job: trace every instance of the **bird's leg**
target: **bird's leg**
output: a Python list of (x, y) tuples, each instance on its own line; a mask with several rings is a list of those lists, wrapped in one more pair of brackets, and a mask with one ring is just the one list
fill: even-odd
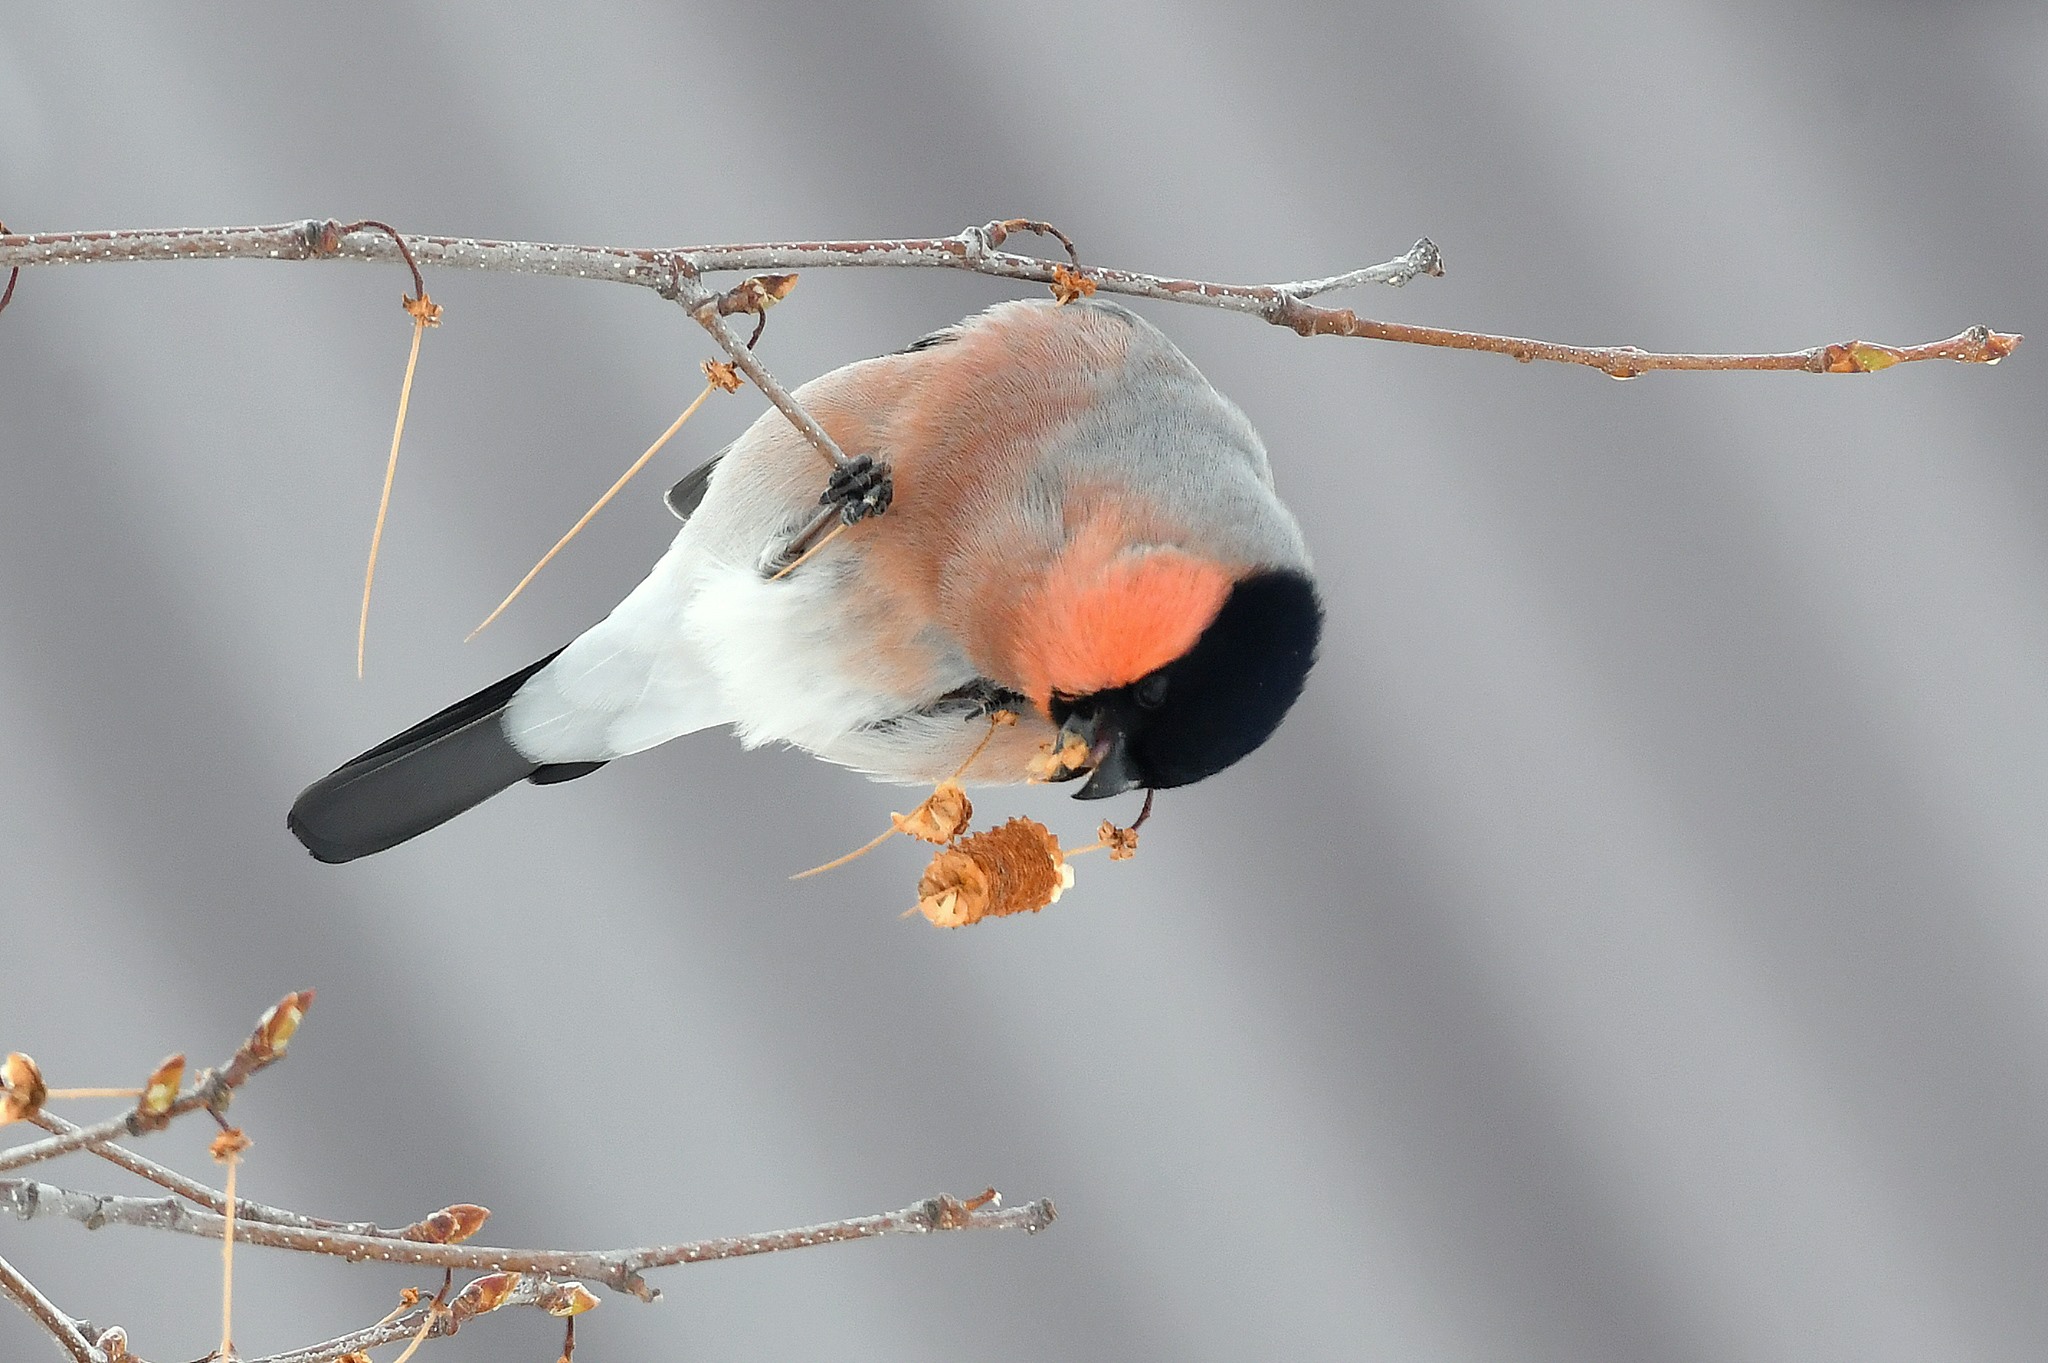
[(819, 499), (822, 509), (809, 519), (783, 546), (763, 556), (761, 571), (772, 580), (786, 575), (833, 536), (864, 519), (885, 513), (893, 498), (893, 481), (888, 464), (867, 454), (843, 459), (830, 473), (827, 487)]

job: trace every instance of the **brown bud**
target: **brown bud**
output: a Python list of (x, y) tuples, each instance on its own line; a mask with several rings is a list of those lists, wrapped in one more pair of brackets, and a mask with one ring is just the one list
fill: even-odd
[(572, 1317), (585, 1313), (601, 1304), (599, 1298), (580, 1282), (565, 1282), (551, 1286), (538, 1302), (548, 1314), (561, 1318)]
[(482, 1276), (468, 1283), (449, 1305), (449, 1311), (458, 1323), (476, 1315), (491, 1312), (502, 1306), (520, 1281), (520, 1274), (513, 1272), (499, 1272)]
[(732, 363), (727, 361), (708, 360), (703, 363), (702, 368), (709, 382), (723, 391), (730, 393), (737, 391), (742, 386), (743, 380)]
[(908, 815), (891, 813), (891, 821), (897, 831), (930, 843), (943, 844), (950, 842), (967, 828), (972, 816), (972, 805), (962, 786), (950, 779), (940, 783), (931, 795)]
[(919, 881), (917, 910), (937, 927), (967, 926), (985, 917), (1037, 911), (1058, 899), (1074, 879), (1056, 838), (1043, 824), (1019, 816), (996, 828), (966, 838), (938, 852)]
[(209, 1150), (214, 1162), (225, 1163), (238, 1156), (251, 1146), (252, 1142), (239, 1128), (229, 1128), (219, 1133), (210, 1143)]
[(163, 1118), (179, 1097), (185, 1063), (184, 1054), (175, 1054), (165, 1059), (149, 1076), (138, 1104), (138, 1112), (152, 1118)]
[(482, 1227), (490, 1214), (488, 1209), (472, 1204), (453, 1204), (428, 1215), (401, 1232), (401, 1238), (412, 1241), (439, 1244), (459, 1244), (473, 1237)]
[(283, 1054), (315, 998), (315, 990), (305, 990), (289, 994), (262, 1015), (245, 1048), (255, 1059), (268, 1060)]
[(788, 296), (798, 282), (798, 275), (790, 273), (752, 276), (726, 292), (718, 301), (717, 310), (723, 315), (742, 313), (759, 313)]
[(36, 1062), (27, 1054), (17, 1052), (8, 1054), (0, 1064), (0, 1126), (31, 1116), (40, 1110), (47, 1096), (47, 1089)]

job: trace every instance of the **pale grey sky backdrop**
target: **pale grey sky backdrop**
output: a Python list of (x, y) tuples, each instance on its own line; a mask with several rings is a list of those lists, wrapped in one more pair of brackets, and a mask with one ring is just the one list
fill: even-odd
[[(1058, 1198), (1051, 1235), (879, 1243), (666, 1273), (660, 1306), (610, 1300), (580, 1337), (585, 1359), (1849, 1361), (2038, 1359), (2048, 1348), (2048, 399), (2035, 342), (1999, 371), (1923, 365), (1873, 378), (1602, 375), (1287, 333), (1220, 313), (1145, 307), (1257, 421), (1314, 544), (1331, 607), (1324, 663), (1278, 739), (1226, 777), (1167, 797), (1135, 863), (1091, 863), (1055, 910), (950, 935), (899, 918), (922, 858), (897, 846), (820, 882), (783, 877), (861, 841), (910, 796), (709, 734), (556, 790), (521, 790), (398, 852), (342, 869), (312, 863), (282, 828), (290, 798), (341, 758), (566, 640), (633, 584), (671, 534), (659, 491), (759, 411), (755, 394), (722, 400), (476, 644), (461, 637), (697, 388), (706, 339), (653, 295), (610, 286), (440, 273), (371, 628), (368, 680), (351, 674), (358, 583), (407, 336), (396, 268), (229, 263), (36, 273), (0, 324), (1, 1045), (36, 1053), (58, 1083), (132, 1081), (169, 1048), (214, 1060), (287, 988), (321, 990), (299, 1046), (234, 1109), (254, 1136), (247, 1192), (320, 1213), (400, 1221), (455, 1199), (489, 1204), (497, 1241), (610, 1246), (880, 1211), (942, 1189)], [(1579, 340), (1708, 349), (1937, 338), (1976, 321), (2042, 331), (2048, 188), (2048, 8), (2013, 3), (1249, 5), (399, 5), (13, 6), (0, 26), (0, 217), (35, 230), (378, 216), (411, 230), (626, 244), (948, 232), (1001, 214), (1051, 217), (1096, 261), (1246, 281), (1327, 274), (1437, 239), (1449, 277), (1348, 300), (1378, 315)], [(215, 1253), (197, 1240), (5, 1223), (0, 1248), (72, 1310), (127, 1323), (150, 1358), (195, 1358), (213, 1345)], [(770, 329), (767, 360), (793, 381), (902, 342), (1019, 289), (963, 275), (810, 272)], [(242, 1349), (265, 1353), (375, 1319), (415, 1274), (248, 1252), (237, 1295)], [(432, 1358), (552, 1357), (548, 1325), (515, 1317), (432, 1347)], [(1043, 795), (985, 800), (1083, 836), (1102, 811)], [(5, 1312), (0, 1357), (56, 1356)], [(203, 1167), (196, 1127), (151, 1144)], [(113, 1173), (74, 1159), (51, 1173), (105, 1187)]]

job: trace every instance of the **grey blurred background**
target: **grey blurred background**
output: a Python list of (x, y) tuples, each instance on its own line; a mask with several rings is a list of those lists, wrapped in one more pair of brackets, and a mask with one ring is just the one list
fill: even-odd
[[(1046, 914), (948, 934), (899, 919), (923, 858), (899, 844), (818, 882), (783, 877), (858, 843), (915, 796), (708, 734), (556, 790), (520, 790), (399, 851), (342, 869), (315, 865), (282, 828), (292, 795), (344, 757), (565, 641), (635, 583), (672, 533), (659, 491), (759, 412), (757, 394), (722, 399), (477, 643), (462, 636), (691, 395), (707, 339), (651, 294), (609, 286), (440, 272), (378, 587), (365, 682), (351, 675), (359, 579), (408, 335), (397, 268), (223, 263), (34, 272), (0, 323), (1, 1048), (32, 1051), (57, 1084), (134, 1081), (168, 1049), (216, 1062), (286, 989), (321, 991), (292, 1059), (239, 1100), (250, 1196), (325, 1214), (402, 1221), (456, 1199), (490, 1205), (495, 1243), (606, 1246), (729, 1233), (892, 1208), (942, 1189), (1058, 1199), (1052, 1233), (885, 1242), (666, 1272), (655, 1308), (613, 1298), (581, 1332), (580, 1359), (1997, 1360), (2048, 1353), (2048, 472), (2037, 340), (1999, 371), (1922, 364), (1876, 377), (1602, 375), (1284, 332), (1219, 312), (1143, 306), (1256, 420), (1314, 543), (1332, 610), (1322, 666), (1277, 740), (1225, 777), (1166, 798), (1135, 862), (1083, 862), (1078, 889)], [(1252, 5), (397, 5), (9, 7), (0, 31), (0, 216), (24, 231), (378, 216), (410, 230), (632, 245), (948, 232), (1001, 214), (1051, 217), (1097, 262), (1249, 282), (1327, 274), (1437, 239), (1449, 277), (1345, 300), (1375, 315), (1575, 340), (1717, 350), (1936, 339), (1976, 322), (2041, 331), (2048, 152), (2048, 8), (2013, 3)], [(7, 1222), (0, 1249), (74, 1312), (125, 1323), (151, 1359), (193, 1359), (215, 1342), (217, 1254), (205, 1241)], [(1021, 291), (968, 275), (811, 271), (771, 325), (765, 359), (794, 382)], [(239, 1258), (238, 1343), (254, 1356), (365, 1324), (422, 1274), (249, 1251)], [(553, 1328), (515, 1316), (429, 1347), (426, 1359), (552, 1358)], [(1039, 792), (986, 798), (1084, 838), (1102, 811)], [(197, 1126), (152, 1140), (153, 1153), (207, 1170)], [(0, 1358), (57, 1356), (5, 1311)], [(118, 1171), (73, 1158), (46, 1176), (114, 1188)]]

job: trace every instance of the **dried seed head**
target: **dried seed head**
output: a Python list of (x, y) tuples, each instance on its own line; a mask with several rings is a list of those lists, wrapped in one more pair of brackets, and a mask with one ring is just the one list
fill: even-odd
[(449, 1305), (448, 1310), (458, 1323), (473, 1316), (490, 1312), (502, 1306), (520, 1281), (520, 1274), (513, 1272), (499, 1272), (482, 1276), (468, 1283)]
[(710, 383), (724, 392), (736, 392), (743, 385), (743, 380), (732, 363), (728, 361), (708, 360), (702, 364), (703, 372)]
[(967, 837), (937, 853), (919, 882), (917, 911), (938, 927), (967, 926), (985, 917), (1037, 911), (1054, 902), (1073, 881), (1073, 871), (1067, 864), (1056, 837), (1041, 823), (1019, 816), (996, 828)]
[(482, 1227), (490, 1214), (488, 1209), (472, 1204), (455, 1204), (434, 1212), (408, 1227), (401, 1234), (401, 1238), (412, 1241), (439, 1244), (459, 1244), (473, 1237)]
[(967, 828), (972, 816), (972, 803), (957, 781), (948, 779), (937, 786), (932, 794), (908, 815), (891, 813), (891, 821), (897, 831), (933, 844), (949, 843)]
[(1137, 827), (1121, 828), (1106, 819), (1097, 831), (1101, 845), (1108, 849), (1110, 860), (1117, 861), (1131, 859), (1135, 854), (1138, 846), (1139, 836)]
[(1058, 306), (1063, 306), (1094, 294), (1097, 289), (1096, 282), (1067, 265), (1055, 263), (1050, 288)]
[(226, 1163), (246, 1151), (253, 1143), (239, 1128), (229, 1128), (219, 1133), (210, 1143), (209, 1150), (216, 1163)]
[(0, 1126), (25, 1118), (39, 1111), (47, 1097), (47, 1089), (36, 1062), (27, 1054), (17, 1052), (8, 1054), (0, 1064)]
[(138, 1112), (153, 1118), (163, 1118), (179, 1097), (185, 1063), (184, 1054), (175, 1054), (165, 1059), (149, 1076), (138, 1104)]
[(1087, 759), (1089, 751), (1087, 743), (1078, 736), (1070, 734), (1056, 751), (1050, 743), (1041, 743), (1038, 754), (1026, 765), (1027, 780), (1036, 783), (1063, 780), (1075, 773)]
[(443, 310), (441, 306), (435, 303), (423, 292), (418, 298), (407, 296), (401, 299), (403, 308), (421, 326), (439, 326)]

